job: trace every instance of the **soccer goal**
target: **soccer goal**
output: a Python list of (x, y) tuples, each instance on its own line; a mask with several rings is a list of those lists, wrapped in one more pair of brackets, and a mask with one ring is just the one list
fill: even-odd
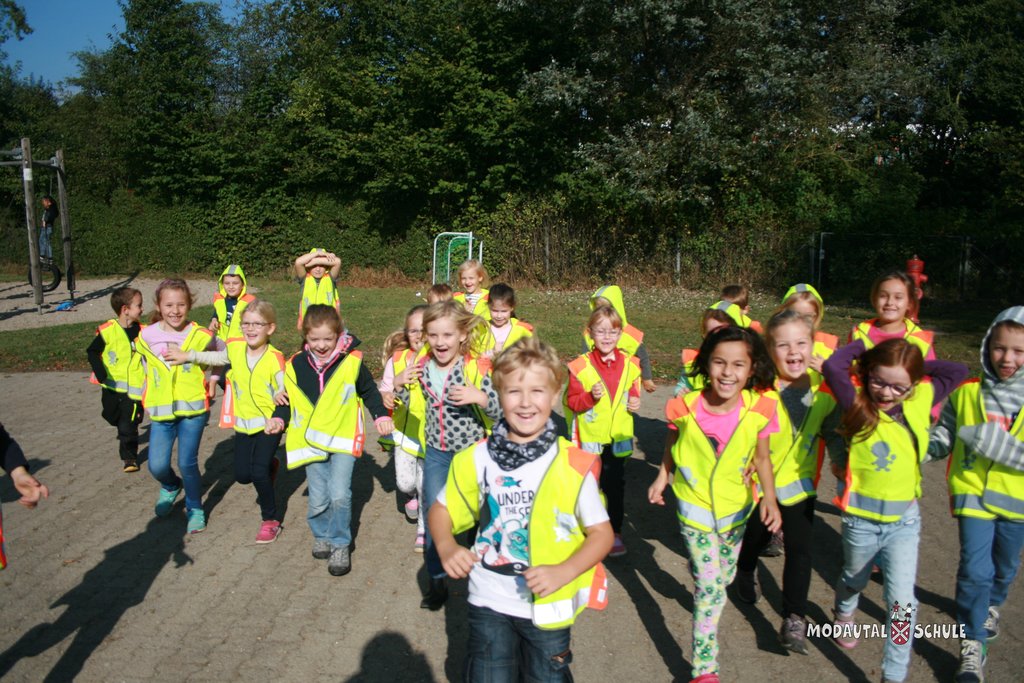
[(444, 283), (451, 284), (452, 275), (463, 261), (475, 257), (482, 265), (483, 261), (483, 240), (475, 239), (472, 232), (443, 232), (436, 236), (433, 243), (433, 253), (432, 284)]

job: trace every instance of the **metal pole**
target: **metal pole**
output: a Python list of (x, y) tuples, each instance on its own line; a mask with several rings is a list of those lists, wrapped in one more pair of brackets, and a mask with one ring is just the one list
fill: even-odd
[(42, 282), (36, 225), (33, 175), (30, 141), (27, 137), (21, 139), (23, 184), (25, 197), (26, 217), (29, 247), (30, 269), (34, 293), (34, 299), (38, 313), (42, 314), (43, 297)]
[(62, 149), (58, 149), (55, 156), (58, 181), (58, 197), (62, 234), (62, 238), (65, 269), (65, 274), (69, 295), (69, 299), (74, 300), (75, 278), (73, 266), (71, 225), (68, 208), (69, 203), (65, 181), (65, 167)]
[(677, 241), (675, 255), (675, 283), (677, 286), (681, 284), (681, 240)]

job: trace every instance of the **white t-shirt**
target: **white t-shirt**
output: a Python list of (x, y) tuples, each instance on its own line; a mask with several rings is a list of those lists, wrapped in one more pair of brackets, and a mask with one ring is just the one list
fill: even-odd
[[(510, 616), (528, 619), (532, 618), (532, 595), (522, 574), (528, 567), (528, 523), (534, 496), (544, 475), (557, 454), (557, 442), (540, 458), (510, 471), (504, 471), (491, 459), (485, 444), (474, 449), (479, 490), (480, 525), (472, 549), (481, 559), (469, 574), (469, 604), (485, 607)], [(609, 518), (600, 497), (598, 484), (592, 473), (587, 473), (581, 489), (575, 512), (575, 521), (583, 528), (606, 522)], [(437, 500), (446, 506), (446, 489), (442, 489)]]

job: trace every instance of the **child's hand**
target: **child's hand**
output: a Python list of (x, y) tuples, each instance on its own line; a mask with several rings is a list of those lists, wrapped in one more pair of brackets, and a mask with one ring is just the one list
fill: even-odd
[(768, 501), (766, 498), (762, 498), (759, 508), (761, 520), (766, 528), (771, 533), (775, 533), (781, 528), (782, 520), (780, 511), (775, 500)]
[(11, 470), (11, 478), (16, 489), (21, 495), (18, 501), (21, 505), (29, 509), (35, 508), (40, 500), (49, 496), (49, 489), (38, 481), (28, 472), (24, 466), (19, 466)]
[(653, 393), (657, 387), (653, 379), (644, 379), (642, 383), (644, 390), (648, 393)]
[(641, 405), (641, 401), (639, 396), (634, 396), (630, 395), (627, 400), (627, 410), (630, 412), (635, 412), (639, 410)]
[(395, 398), (393, 393), (389, 392), (382, 392), (381, 394), (383, 403), (386, 409), (390, 411), (394, 411), (395, 402)]
[(212, 400), (215, 395), (219, 378), (219, 376), (211, 375), (206, 384), (207, 392), (207, 397)]
[(220, 326), (220, 321), (216, 318), (212, 318), (207, 328), (212, 332), (216, 334)]
[(808, 364), (811, 368), (817, 372), (821, 373), (825, 360), (823, 356), (817, 355), (812, 355)]
[(666, 504), (664, 498), (664, 491), (668, 483), (668, 478), (662, 469), (657, 477), (655, 481), (648, 489), (648, 501), (652, 504), (663, 506)]
[(461, 406), (474, 404), (486, 407), (487, 403), (487, 395), (480, 389), (472, 385), (453, 385), (448, 392), (448, 402), (453, 405)]
[(382, 417), (375, 420), (374, 424), (376, 430), (380, 436), (386, 436), (391, 434), (394, 429), (394, 423), (390, 417)]
[(542, 565), (529, 567), (523, 574), (527, 584), (532, 593), (542, 598), (552, 594), (567, 584), (575, 577), (571, 575), (571, 569), (560, 563), (559, 565)]
[(264, 432), (269, 435), (278, 434), (284, 431), (285, 427), (284, 421), (281, 418), (273, 417), (265, 424)]
[(174, 366), (181, 365), (189, 362), (189, 352), (183, 350), (175, 346), (167, 346), (161, 354), (164, 360), (167, 361), (169, 365)]
[(598, 382), (592, 387), (591, 394), (595, 400), (600, 400), (604, 393), (604, 388), (602, 383)]
[(752, 460), (743, 471), (743, 481), (745, 486), (748, 487), (750, 486), (753, 480), (753, 476), (756, 471), (756, 466)]
[(423, 369), (421, 365), (410, 365), (397, 374), (394, 379), (394, 386), (403, 386), (413, 384), (419, 382)]
[(275, 405), (280, 406), (284, 406), (289, 405), (290, 402), (286, 390), (282, 389), (274, 394), (273, 398)]
[(479, 561), (479, 557), (469, 549), (454, 543), (447, 553), (439, 552), (442, 565), (445, 571), (448, 576), (459, 579), (467, 577), (475, 564)]

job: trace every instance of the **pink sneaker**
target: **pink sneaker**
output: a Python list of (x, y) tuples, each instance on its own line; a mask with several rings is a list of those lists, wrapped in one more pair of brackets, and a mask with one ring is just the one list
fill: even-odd
[(419, 507), (418, 498), (413, 497), (404, 505), (404, 511), (407, 518), (411, 523), (417, 521), (419, 514)]
[(421, 533), (418, 533), (414, 545), (414, 552), (419, 553), (423, 553), (425, 545), (425, 535)]
[(852, 649), (858, 644), (858, 638), (855, 632), (854, 614), (844, 615), (834, 611), (833, 628), (833, 638), (839, 646), (845, 649)]
[(259, 531), (256, 536), (256, 544), (268, 544), (274, 542), (278, 536), (281, 530), (280, 522), (276, 520), (268, 520), (262, 522)]
[(617, 558), (623, 556), (628, 552), (620, 534), (615, 534), (612, 548), (609, 553), (609, 557)]

